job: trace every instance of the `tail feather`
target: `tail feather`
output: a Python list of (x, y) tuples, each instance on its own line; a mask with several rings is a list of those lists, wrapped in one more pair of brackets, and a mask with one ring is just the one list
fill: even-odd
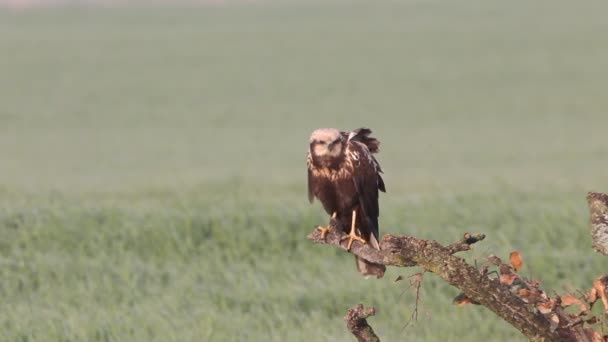
[(375, 276), (379, 279), (383, 277), (386, 270), (386, 266), (369, 262), (359, 257), (355, 256), (357, 271), (363, 275), (367, 277), (368, 276)]
[[(372, 263), (364, 259), (355, 256), (357, 270), (362, 274), (367, 277), (372, 275), (379, 279), (383, 277), (386, 270), (386, 266), (378, 264)], [(373, 233), (370, 236), (369, 242), (372, 247), (380, 251), (379, 243)]]
[(370, 238), (369, 241), (371, 245), (374, 249), (380, 250), (379, 244), (374, 234), (370, 234)]

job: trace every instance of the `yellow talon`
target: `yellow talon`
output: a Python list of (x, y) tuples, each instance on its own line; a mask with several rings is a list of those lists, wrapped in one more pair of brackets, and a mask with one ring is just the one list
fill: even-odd
[(347, 239), (349, 239), (347, 246), (347, 250), (350, 250), (352, 246), (353, 241), (356, 240), (362, 243), (362, 244), (366, 244), (367, 242), (362, 238), (356, 235), (355, 229), (356, 215), (356, 210), (353, 210), (352, 220), (350, 233), (348, 235), (341, 237), (341, 241)]
[(347, 250), (350, 250), (352, 246), (354, 240), (356, 240), (362, 243), (362, 244), (366, 244), (368, 242), (362, 238), (358, 236), (351, 230), (351, 233), (342, 237), (341, 236), (341, 241), (347, 239), (349, 239), (347, 246)]
[(315, 228), (320, 231), (321, 231), (321, 238), (325, 239), (325, 238), (327, 234), (331, 229), (331, 226), (326, 227), (318, 226)]
[(332, 227), (331, 224), (332, 224), (332, 220), (335, 220), (337, 215), (337, 212), (334, 212), (331, 217), (330, 221), (327, 227), (317, 226), (316, 229), (320, 231), (321, 231), (321, 238), (325, 239), (326, 235), (328, 234)]

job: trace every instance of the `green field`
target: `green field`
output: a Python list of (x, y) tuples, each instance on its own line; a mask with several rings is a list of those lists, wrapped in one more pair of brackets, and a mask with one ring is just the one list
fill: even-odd
[(360, 302), (377, 307), (378, 314), (370, 321), (383, 341), (449, 341), (524, 340), (521, 335), (481, 306), (455, 307), (450, 302), (458, 292), (429, 273), (424, 277), (419, 321), (404, 328), (414, 308), (414, 295), (405, 282), (392, 282), (399, 275), (411, 275), (419, 269), (389, 269), (383, 280), (365, 280), (355, 272), (353, 257), (335, 248), (310, 244), (304, 236), (328, 219), (318, 203), (309, 206), (306, 194), (305, 155), (309, 133), (317, 127), (371, 127), (383, 144), (379, 160), (385, 170), (388, 192), (381, 197), (381, 232), (454, 242), (465, 232), (484, 232), (488, 238), (463, 256), (480, 264), (489, 253), (505, 257), (515, 248), (524, 255), (524, 273), (538, 279), (549, 292), (589, 286), (595, 277), (606, 272), (606, 259), (592, 252), (587, 223), (586, 191), (608, 191), (608, 38), (607, 3), (599, 1), (407, 1), (227, 4), (213, 7), (73, 8), (0, 12), (0, 341), (351, 341), (342, 319), (347, 309)]

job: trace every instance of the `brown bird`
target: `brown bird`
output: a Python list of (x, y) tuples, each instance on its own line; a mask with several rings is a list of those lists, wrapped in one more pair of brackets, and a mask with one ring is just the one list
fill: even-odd
[[(309, 150), (307, 157), (308, 175), (308, 196), (311, 203), (317, 198), (322, 204), (327, 213), (337, 220), (340, 228), (344, 231), (345, 227), (350, 227), (350, 232), (342, 239), (348, 239), (348, 250), (352, 245), (354, 240), (369, 244), (376, 249), (380, 249), (378, 241), (379, 235), (378, 219), (379, 213), (378, 197), (380, 191), (386, 192), (384, 182), (380, 175), (382, 171), (378, 162), (372, 154), (378, 152), (380, 141), (370, 136), (371, 130), (363, 127), (350, 132), (342, 132), (332, 128), (322, 128), (314, 131), (311, 136)], [(372, 263), (355, 256), (356, 260), (357, 270), (364, 275), (374, 275), (378, 278), (383, 277), (386, 266)], [(329, 224), (327, 228), (319, 227), (324, 238), (330, 228)]]

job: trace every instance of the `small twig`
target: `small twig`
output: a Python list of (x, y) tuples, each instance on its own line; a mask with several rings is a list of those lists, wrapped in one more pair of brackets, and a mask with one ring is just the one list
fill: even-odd
[(584, 321), (581, 317), (577, 317), (572, 319), (563, 326), (563, 328), (570, 328), (574, 326), (575, 325), (579, 324), (583, 324), (584, 322)]
[(409, 319), (406, 323), (403, 328), (404, 329), (412, 322), (417, 320), (418, 316), (418, 312), (420, 297), (420, 291), (422, 279), (425, 271), (423, 271), (410, 276), (410, 287), (414, 288), (416, 297), (415, 300), (415, 305), (414, 310), (411, 315)]
[(450, 252), (452, 254), (463, 251), (467, 251), (471, 249), (471, 245), (484, 239), (485, 239), (485, 234), (478, 234), (472, 235), (468, 233), (465, 233), (462, 239), (454, 243), (449, 245), (446, 247)]
[(349, 309), (344, 317), (348, 330), (356, 337), (359, 342), (378, 342), (380, 341), (370, 325), (367, 322), (366, 318), (370, 317), (375, 315), (375, 307), (370, 307), (366, 308), (361, 304), (359, 304), (354, 307)]

